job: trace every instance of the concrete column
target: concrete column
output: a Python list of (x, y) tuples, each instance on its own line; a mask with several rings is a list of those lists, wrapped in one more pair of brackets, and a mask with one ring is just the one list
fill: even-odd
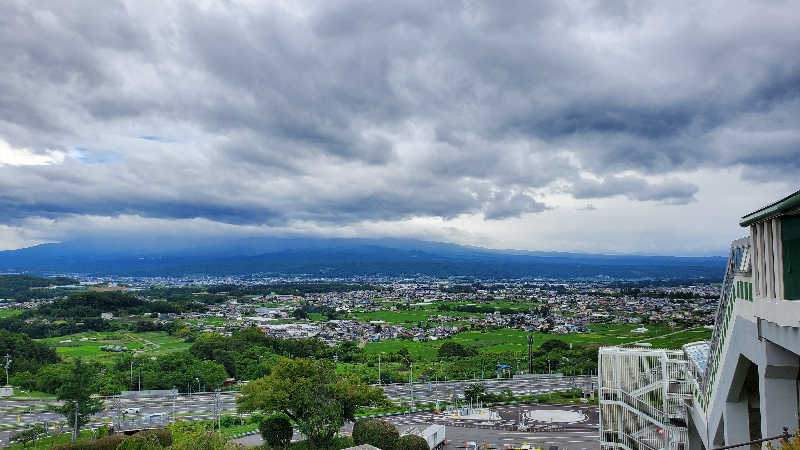
[(783, 426), (787, 426), (791, 429), (796, 429), (798, 422), (798, 405), (797, 378), (799, 361), (798, 356), (764, 339), (764, 364), (759, 365), (759, 389), (760, 399), (761, 429), (763, 437), (781, 435)]
[(725, 445), (731, 445), (739, 443), (750, 441), (749, 426), (748, 402), (746, 398), (736, 402), (726, 402), (725, 406), (725, 410), (723, 414), (724, 423)]
[(782, 245), (781, 224), (779, 219), (772, 219), (771, 223), (773, 239), (773, 268), (775, 288), (775, 297), (779, 299), (784, 298), (783, 271)]
[(775, 298), (774, 286), (773, 245), (771, 221), (762, 222), (764, 241), (764, 246), (765, 250), (764, 254), (765, 270), (764, 274), (766, 283), (766, 296), (770, 298)]
[(699, 434), (696, 426), (689, 426), (688, 429), (689, 445), (689, 449), (707, 450), (705, 446), (700, 435)]
[(762, 222), (757, 225), (758, 229), (758, 238), (759, 257), (758, 261), (759, 269), (759, 278), (760, 292), (762, 297), (768, 297), (768, 293), (766, 283), (765, 251), (764, 238), (764, 227)]
[(756, 239), (756, 248), (758, 248), (758, 258), (755, 262), (758, 267), (758, 292), (760, 297), (767, 297), (767, 286), (764, 274), (764, 224), (759, 223), (755, 225), (758, 232), (758, 239)]
[(760, 268), (758, 263), (760, 254), (758, 245), (759, 239), (758, 228), (756, 224), (750, 225), (751, 235), (751, 269), (753, 277), (754, 293), (754, 297), (760, 296)]

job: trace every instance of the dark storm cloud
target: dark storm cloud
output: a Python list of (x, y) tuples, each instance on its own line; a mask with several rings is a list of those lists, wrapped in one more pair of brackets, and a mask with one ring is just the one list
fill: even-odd
[(622, 195), (634, 200), (645, 201), (659, 201), (678, 204), (686, 203), (693, 200), (698, 188), (692, 184), (674, 180), (668, 180), (662, 183), (650, 183), (643, 179), (629, 176), (621, 176), (619, 177), (610, 177), (602, 181), (586, 180), (581, 180), (575, 183), (573, 190), (575, 198), (583, 199), (600, 198)]
[[(0, 215), (10, 221), (32, 216), (132, 214), (160, 218), (204, 218), (232, 223), (283, 223), (294, 220), (336, 223), (482, 213), (486, 219), (499, 220), (548, 209), (547, 190), (564, 191), (581, 200), (624, 195), (631, 200), (678, 204), (693, 201), (698, 187), (678, 178), (678, 172), (742, 166), (754, 177), (791, 180), (800, 168), (800, 74), (797, 8), (792, 3), (696, 2), (510, 2), (492, 3), (416, 1), (389, 3), (353, 1), (251, 6), (230, 1), (211, 4), (101, 1), (52, 3), (5, 2), (0, 9), (0, 139), (11, 148), (41, 154), (59, 150), (66, 160), (46, 166), (0, 165)], [(89, 161), (73, 148), (113, 148), (113, 158), (98, 156)]]

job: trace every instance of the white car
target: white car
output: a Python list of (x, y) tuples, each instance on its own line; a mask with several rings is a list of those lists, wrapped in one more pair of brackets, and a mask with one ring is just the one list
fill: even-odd
[(127, 408), (123, 409), (123, 414), (128, 415), (139, 415), (141, 411), (140, 412), (140, 408)]

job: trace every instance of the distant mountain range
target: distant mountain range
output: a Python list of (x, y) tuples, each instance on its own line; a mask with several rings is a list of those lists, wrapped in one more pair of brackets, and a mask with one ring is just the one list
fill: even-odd
[(615, 255), (497, 250), (407, 239), (250, 238), (242, 239), (214, 239), (201, 242), (152, 237), (83, 239), (59, 243), (44, 244), (18, 250), (0, 251), (0, 273), (27, 272), (42, 274), (71, 274), (149, 276), (210, 275), (242, 275), (258, 273), (273, 275), (303, 275), (315, 277), (388, 276), (412, 276), (425, 275), (438, 277), (459, 276), (482, 278), (547, 278), (570, 279), (593, 278), (628, 279), (703, 279), (713, 281), (722, 281), (726, 259), (722, 257), (686, 257)]

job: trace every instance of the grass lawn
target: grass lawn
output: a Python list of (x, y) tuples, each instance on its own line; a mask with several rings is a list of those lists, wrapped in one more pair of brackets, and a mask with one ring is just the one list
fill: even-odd
[[(695, 331), (671, 329), (665, 325), (645, 325), (648, 331), (644, 333), (632, 333), (631, 331), (641, 325), (623, 324), (594, 324), (589, 326), (591, 333), (558, 334), (534, 333), (534, 349), (549, 339), (558, 339), (570, 344), (583, 345), (587, 344), (608, 345), (618, 345), (641, 340), (652, 343), (654, 347), (679, 348), (683, 343), (705, 339), (711, 335), (704, 329)], [(448, 340), (479, 349), (482, 352), (527, 352), (527, 332), (513, 329), (502, 329), (488, 332), (471, 331), (458, 334)], [(406, 347), (414, 359), (436, 360), (438, 347), (445, 341), (434, 341), (418, 342), (402, 340), (389, 340), (366, 343), (365, 351), (369, 353), (395, 352)], [(666, 337), (660, 337), (676, 331), (680, 332)]]
[[(111, 359), (120, 353), (102, 351), (100, 347), (107, 345), (119, 345), (124, 346), (131, 350), (155, 355), (160, 353), (188, 349), (191, 344), (187, 343), (164, 332), (149, 332), (133, 333), (121, 331), (114, 332), (84, 332), (71, 335), (52, 338), (39, 339), (39, 341), (44, 342), (54, 347), (59, 354), (67, 358), (74, 358), (79, 357), (94, 360), (102, 360)], [(80, 341), (81, 338), (94, 338), (95, 340)], [(65, 340), (71, 340), (71, 343), (61, 343)]]
[(23, 390), (19, 388), (15, 387), (14, 390), (14, 398), (17, 399), (28, 400), (26, 399), (39, 400), (53, 400), (57, 397), (52, 394), (43, 392)]
[(704, 340), (710, 340), (712, 336), (713, 330), (702, 327), (688, 330), (683, 330), (679, 332), (670, 334), (666, 336), (661, 336), (644, 340), (643, 342), (652, 344), (652, 348), (664, 348), (677, 349), (686, 343)]
[(23, 311), (22, 309), (14, 308), (3, 308), (5, 309), (0, 309), (0, 318), (7, 318), (14, 317), (22, 313)]
[[(50, 449), (59, 444), (65, 444), (71, 441), (71, 437), (70, 433), (63, 433), (55, 436), (50, 436), (36, 441), (35, 445), (31, 443), (24, 444), (20, 443), (9, 447), (11, 449)], [(81, 430), (78, 437), (78, 440), (91, 440), (97, 437), (89, 430)]]

